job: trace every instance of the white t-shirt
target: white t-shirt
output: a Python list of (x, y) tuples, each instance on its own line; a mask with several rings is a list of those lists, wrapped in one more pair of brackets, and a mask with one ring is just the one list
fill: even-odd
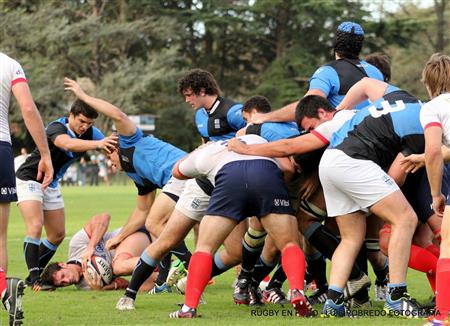
[[(226, 164), (233, 161), (254, 160), (262, 159), (272, 161), (276, 164), (278, 163), (272, 158), (267, 157), (239, 154), (232, 151), (228, 151), (227, 146), (227, 141), (218, 141), (216, 142), (209, 142), (193, 152), (184, 160), (179, 164), (178, 168), (180, 173), (185, 176), (195, 178), (195, 177), (206, 176), (211, 183), (215, 186), (215, 177), (219, 170)], [(257, 135), (250, 134), (237, 137), (246, 144), (263, 144), (268, 142), (265, 139)]]
[[(89, 243), (90, 237), (87, 233), (84, 228), (74, 234), (74, 235), (70, 241), (69, 246), (68, 262), (75, 262), (80, 264), (86, 249)], [(120, 232), (121, 228), (115, 230), (110, 232), (106, 232), (102, 239), (95, 247), (94, 254), (103, 258), (111, 265), (114, 257), (115, 250), (106, 250), (106, 242)], [(81, 278), (79, 283), (75, 284), (76, 288), (85, 290), (90, 288), (84, 278)]]
[(316, 128), (310, 132), (312, 134), (319, 138), (325, 145), (328, 145), (333, 133), (339, 130), (345, 122), (349, 120), (353, 117), (356, 112), (355, 110), (341, 110), (336, 112), (332, 120), (327, 121), (321, 124)]
[(450, 147), (450, 93), (445, 93), (447, 94), (442, 94), (428, 102), (423, 105), (420, 114), (420, 121), (424, 130), (428, 127), (433, 126), (439, 126), (442, 128), (443, 136), (443, 144)]
[(12, 86), (20, 82), (27, 82), (26, 78), (22, 68), (19, 63), (6, 55), (0, 52), (0, 141), (11, 143), (10, 133), (8, 121), (8, 112), (10, 101)]

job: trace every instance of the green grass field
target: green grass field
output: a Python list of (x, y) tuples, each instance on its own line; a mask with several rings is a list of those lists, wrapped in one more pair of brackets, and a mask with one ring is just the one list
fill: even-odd
[[(420, 325), (424, 321), (392, 318), (387, 317), (342, 319), (301, 319), (290, 316), (293, 312), (289, 307), (277, 308), (271, 305), (258, 312), (259, 316), (253, 316), (257, 312), (248, 307), (234, 305), (232, 298), (232, 290), (230, 286), (234, 278), (234, 270), (216, 278), (216, 283), (206, 289), (205, 298), (208, 304), (200, 306), (199, 311), (203, 316), (199, 319), (186, 321), (168, 319), (168, 313), (177, 309), (176, 303), (184, 301), (180, 294), (169, 294), (157, 295), (139, 294), (136, 303), (136, 311), (128, 312), (117, 312), (114, 307), (123, 291), (97, 292), (83, 292), (70, 287), (52, 292), (33, 293), (30, 289), (26, 289), (24, 299), (25, 325), (112, 325), (191, 324), (250, 325), (258, 324), (263, 325), (327, 325), (331, 324), (348, 325)], [(63, 188), (66, 210), (66, 238), (53, 260), (66, 261), (69, 238), (94, 214), (100, 212), (109, 212), (112, 216), (111, 228), (118, 227), (125, 222), (135, 202), (135, 188), (131, 186), (124, 186), (71, 188), (67, 187)], [(9, 226), (8, 244), (9, 256), (9, 275), (23, 277), (27, 275), (23, 254), (24, 224), (16, 206), (12, 205)], [(428, 301), (431, 291), (424, 275), (410, 271), (408, 277), (409, 292), (421, 302)], [(7, 325), (7, 314), (3, 310), (0, 315), (0, 325)], [(192, 236), (188, 235), (188, 244), (192, 250)], [(380, 303), (375, 306), (381, 308)]]

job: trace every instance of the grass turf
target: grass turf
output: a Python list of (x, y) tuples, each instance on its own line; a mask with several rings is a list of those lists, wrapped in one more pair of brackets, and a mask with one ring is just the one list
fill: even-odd
[[(235, 276), (234, 269), (215, 279), (216, 283), (206, 289), (205, 296), (207, 304), (199, 306), (199, 312), (203, 317), (192, 321), (170, 320), (167, 315), (178, 308), (175, 304), (183, 301), (183, 296), (176, 294), (163, 294), (159, 295), (139, 294), (136, 303), (136, 311), (120, 312), (115, 310), (115, 305), (123, 290), (104, 292), (78, 291), (73, 286), (52, 292), (33, 293), (30, 289), (26, 289), (24, 299), (25, 325), (130, 325), (204, 323), (211, 325), (251, 325), (256, 323), (260, 325), (331, 325), (421, 325), (422, 321), (385, 317), (376, 317), (332, 319), (315, 318), (309, 319), (302, 319), (292, 316), (293, 312), (289, 306), (279, 307), (266, 305), (264, 309), (258, 310), (243, 306), (235, 306), (232, 300), (232, 290), (230, 286)], [(135, 186), (92, 187), (62, 187), (66, 208), (66, 238), (58, 250), (53, 261), (66, 261), (69, 239), (94, 213), (109, 212), (112, 216), (110, 230), (124, 224), (135, 203)], [(8, 275), (24, 278), (27, 274), (23, 254), (23, 240), (25, 232), (24, 224), (16, 205), (12, 204), (8, 232), (9, 269)], [(432, 294), (424, 275), (410, 270), (408, 276), (409, 292), (421, 302), (427, 302)], [(0, 325), (7, 325), (7, 315), (3, 310), (0, 314)], [(188, 246), (192, 249), (193, 243), (191, 233), (187, 239)], [(382, 305), (376, 302), (375, 307), (382, 310)]]

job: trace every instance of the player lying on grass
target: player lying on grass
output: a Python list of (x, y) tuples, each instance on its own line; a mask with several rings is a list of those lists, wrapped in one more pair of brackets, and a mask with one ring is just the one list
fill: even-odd
[[(144, 249), (150, 244), (150, 234), (143, 228), (128, 236), (113, 250), (106, 249), (106, 242), (118, 233), (121, 229), (118, 229), (108, 232), (108, 228), (111, 217), (105, 213), (101, 213), (93, 216), (72, 238), (69, 245), (68, 259), (66, 263), (60, 262), (54, 262), (49, 264), (42, 274), (42, 279), (44, 283), (55, 287), (62, 287), (73, 285), (80, 289), (108, 290), (121, 289), (126, 288), (128, 281), (118, 276), (130, 275)], [(88, 262), (93, 254), (104, 258), (111, 267), (115, 277), (111, 283), (104, 286), (100, 277), (90, 277), (86, 271)], [(148, 291), (153, 287), (155, 273), (142, 285), (141, 290)]]

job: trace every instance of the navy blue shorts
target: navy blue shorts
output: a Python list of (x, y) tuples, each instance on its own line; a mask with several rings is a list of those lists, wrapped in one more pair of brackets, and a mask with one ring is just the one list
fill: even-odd
[[(413, 174), (409, 174), (404, 184), (401, 189), (410, 204), (418, 216), (419, 221), (426, 223), (427, 221), (434, 213), (431, 205), (432, 201), (431, 193), (425, 167)], [(447, 199), (447, 205), (448, 203), (448, 199), (450, 183), (450, 165), (444, 165), (444, 168), (442, 182), (442, 188), (441, 190), (443, 194)]]
[(1, 160), (0, 169), (0, 202), (12, 202), (17, 201), (16, 184), (15, 177), (14, 164), (14, 160), (11, 143), (4, 142), (0, 141), (0, 156)]
[(282, 173), (275, 163), (268, 160), (260, 159), (262, 160), (250, 160), (230, 162), (222, 167), (216, 176), (215, 183), (215, 187), (212, 193), (209, 205), (206, 211), (206, 215), (212, 215), (230, 218), (239, 222), (251, 216), (263, 217), (271, 213), (295, 215), (293, 210), (288, 192), (284, 182)]

